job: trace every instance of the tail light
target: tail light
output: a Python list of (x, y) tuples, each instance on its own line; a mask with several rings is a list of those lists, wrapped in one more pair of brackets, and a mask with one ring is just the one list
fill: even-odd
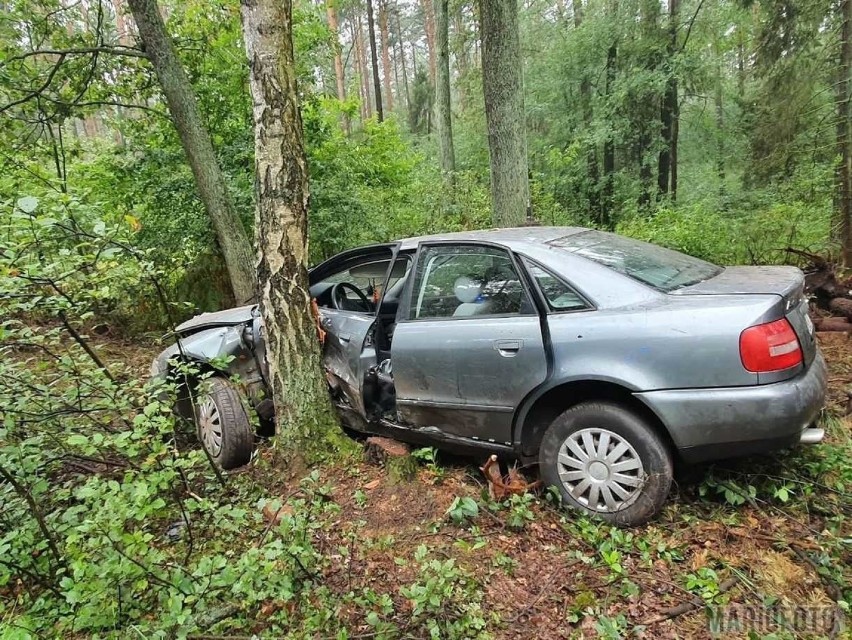
[(802, 352), (798, 339), (792, 326), (787, 319), (783, 318), (779, 320), (750, 327), (743, 331), (740, 336), (740, 354), (743, 365), (748, 371), (760, 373), (789, 369), (803, 362)]

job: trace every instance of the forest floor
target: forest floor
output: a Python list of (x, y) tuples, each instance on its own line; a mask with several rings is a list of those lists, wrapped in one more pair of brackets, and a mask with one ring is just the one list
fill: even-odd
[[(440, 593), (429, 614), (433, 619), (458, 619), (467, 604), (477, 603), (489, 635), (503, 638), (620, 637), (631, 634), (659, 637), (711, 637), (711, 608), (726, 615), (725, 621), (793, 606), (805, 606), (811, 617), (799, 620), (796, 629), (785, 631), (765, 616), (758, 635), (776, 632), (782, 637), (823, 636), (844, 638), (844, 617), (836, 602), (849, 602), (852, 579), (852, 477), (852, 418), (846, 416), (846, 386), (852, 383), (852, 342), (846, 334), (820, 334), (820, 344), (829, 364), (831, 385), (825, 445), (761, 458), (750, 458), (701, 470), (689, 480), (676, 483), (663, 514), (651, 524), (630, 530), (616, 529), (559, 509), (544, 493), (497, 504), (488, 498), (486, 481), (478, 468), (485, 460), (467, 460), (421, 451), (415, 477), (406, 481), (365, 460), (320, 465), (319, 475), (337, 509), (322, 514), (312, 542), (328, 559), (316, 580), (329, 602), (346, 602), (345, 593), (387, 593), (392, 603), (381, 617), (407, 637), (423, 637), (429, 627), (417, 626), (414, 609), (417, 598), (405, 589), (415, 583)], [(299, 491), (300, 473), (279, 469), (275, 447), (262, 444), (256, 462), (232, 474), (240, 483), (284, 502)], [(353, 638), (379, 635), (360, 607), (339, 604), (335, 614)], [(145, 370), (152, 354), (150, 347), (106, 341), (100, 347), (111, 357)], [(271, 601), (247, 627), (223, 626), (217, 633), (264, 633), (264, 618), (280, 607)], [(461, 514), (458, 499), (468, 497), (477, 502), (476, 513)], [(246, 532), (247, 537), (262, 538), (267, 531)], [(748, 637), (744, 632), (723, 637)]]

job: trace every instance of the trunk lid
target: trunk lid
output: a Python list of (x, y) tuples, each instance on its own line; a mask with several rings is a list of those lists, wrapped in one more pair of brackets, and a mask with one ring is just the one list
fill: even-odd
[(816, 344), (813, 324), (808, 315), (809, 306), (804, 293), (804, 275), (800, 269), (790, 266), (736, 266), (726, 268), (718, 275), (702, 282), (673, 291), (670, 295), (744, 295), (755, 294), (766, 295), (771, 294), (779, 296), (778, 317), (786, 317), (795, 330), (802, 348), (805, 366), (809, 366), (816, 354)]

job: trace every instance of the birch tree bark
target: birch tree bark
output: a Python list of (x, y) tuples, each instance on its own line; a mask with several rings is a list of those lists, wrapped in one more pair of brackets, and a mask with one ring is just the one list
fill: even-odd
[(167, 34), (156, 0), (127, 0), (147, 54), (159, 80), (170, 112), (193, 174), (200, 197), (211, 220), (237, 302), (244, 305), (255, 298), (257, 284), (252, 247), (228, 192), (224, 176), (217, 161), (209, 133), (203, 125), (191, 84), (177, 56), (172, 43)]
[(522, 63), (519, 38), (517, 0), (480, 0), (482, 46), (482, 68), (484, 96), (490, 155), (493, 226), (520, 226), (531, 217), (526, 133), (522, 73)]
[(336, 423), (321, 365), (321, 356), (316, 327), (311, 314), (308, 284), (308, 240), (307, 236), (308, 176), (300, 115), (297, 104), (296, 75), (293, 57), (291, 0), (242, 0), (241, 7), (244, 40), (250, 68), (250, 83), (255, 131), (256, 236), (259, 256), (260, 301), (264, 322), (270, 379), (279, 433), (309, 446), (328, 436)]

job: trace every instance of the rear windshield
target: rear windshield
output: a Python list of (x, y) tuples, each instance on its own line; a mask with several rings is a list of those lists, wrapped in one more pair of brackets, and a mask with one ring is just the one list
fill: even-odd
[(667, 292), (703, 281), (718, 275), (723, 269), (715, 265), (688, 255), (652, 244), (608, 233), (596, 231), (587, 231), (567, 236), (551, 241), (551, 245), (577, 254), (608, 267), (663, 292)]

